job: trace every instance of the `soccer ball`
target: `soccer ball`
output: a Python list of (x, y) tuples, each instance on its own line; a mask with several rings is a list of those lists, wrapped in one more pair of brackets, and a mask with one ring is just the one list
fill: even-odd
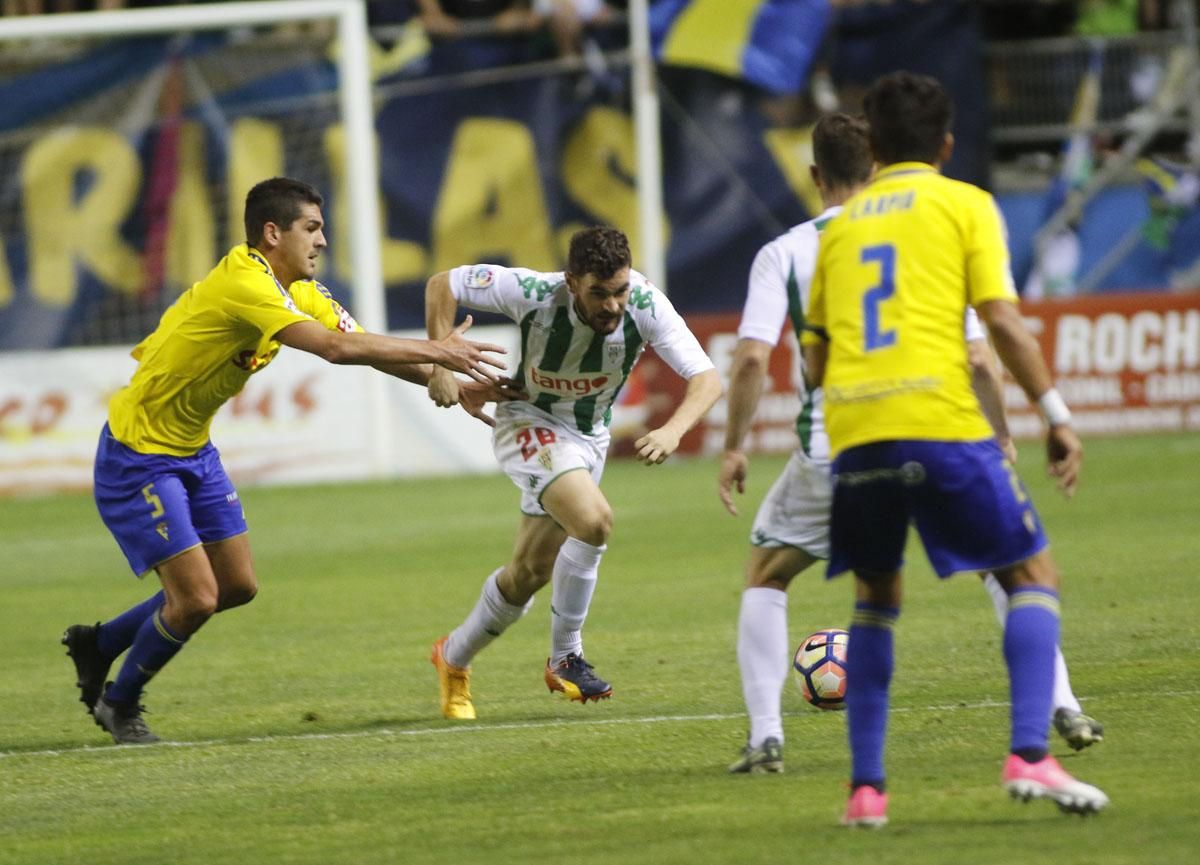
[(800, 644), (793, 658), (793, 670), (798, 685), (805, 700), (821, 710), (840, 710), (845, 708), (846, 678), (846, 648), (849, 635), (845, 630), (831, 628), (818, 631), (805, 638)]

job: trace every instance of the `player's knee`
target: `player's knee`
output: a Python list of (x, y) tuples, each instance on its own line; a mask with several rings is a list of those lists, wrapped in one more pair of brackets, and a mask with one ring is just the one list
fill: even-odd
[(220, 595), (218, 605), (218, 612), (247, 604), (256, 597), (258, 589), (256, 581), (248, 584), (240, 585), (223, 590)]
[(1010, 568), (1000, 569), (994, 572), (997, 579), (1008, 593), (1024, 587), (1036, 587), (1050, 589), (1057, 591), (1059, 587), (1059, 575), (1055, 563), (1047, 550), (1043, 550), (1035, 556)]
[(218, 610), (218, 595), (214, 592), (197, 592), (174, 598), (168, 606), (167, 613), (168, 623), (175, 629), (186, 635), (190, 635), (199, 629)]
[(756, 567), (752, 565), (747, 567), (745, 577), (745, 588), (770, 588), (782, 591), (787, 591), (792, 575), (782, 575), (775, 569), (764, 567)]
[(577, 531), (574, 535), (577, 539), (593, 546), (602, 546), (606, 544), (612, 531), (614, 518), (612, 508), (605, 503), (595, 507), (585, 520), (581, 521)]

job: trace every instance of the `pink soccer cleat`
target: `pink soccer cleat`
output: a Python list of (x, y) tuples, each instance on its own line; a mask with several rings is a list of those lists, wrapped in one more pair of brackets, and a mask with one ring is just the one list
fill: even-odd
[(1002, 784), (1012, 797), (1027, 801), (1036, 798), (1050, 798), (1065, 812), (1084, 814), (1098, 812), (1108, 805), (1109, 799), (1100, 789), (1077, 780), (1064, 770), (1052, 756), (1047, 756), (1035, 763), (1029, 763), (1015, 754), (1010, 754), (1004, 766), (1002, 777)]
[(859, 826), (879, 828), (887, 824), (888, 820), (886, 813), (887, 807), (887, 794), (878, 792), (875, 788), (868, 785), (863, 785), (854, 790), (848, 801), (845, 813), (841, 819), (841, 825), (850, 827)]

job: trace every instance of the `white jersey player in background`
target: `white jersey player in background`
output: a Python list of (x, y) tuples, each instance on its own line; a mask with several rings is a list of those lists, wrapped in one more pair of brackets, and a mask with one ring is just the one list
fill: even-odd
[[(545, 273), (486, 264), (462, 266), (430, 278), (426, 293), (426, 320), (429, 333), (450, 334), (458, 306), (504, 314), (521, 326), (521, 358), (516, 380), (528, 393), (528, 400), (500, 403), (496, 412), (493, 449), (501, 466), (521, 491), (521, 520), (511, 561), (488, 576), (475, 607), (457, 628), (434, 644), (432, 660), (438, 671), (443, 716), (455, 719), (476, 718), (469, 687), (469, 666), (474, 656), (528, 611), (535, 593), (552, 579), (550, 655), (543, 674), (548, 687), (582, 703), (609, 697), (613, 691), (584, 658), (581, 634), (614, 518), (599, 485), (606, 459), (612, 404), (647, 344), (688, 384), (684, 397), (667, 422), (635, 441), (638, 460), (658, 465), (677, 449), (682, 436), (701, 419), (721, 395), (721, 383), (713, 365), (668, 299), (632, 266), (627, 238), (614, 228), (596, 227), (577, 232), (571, 239), (566, 272)], [(458, 380), (452, 375), (431, 377), (428, 393), (442, 407), (458, 401)]]
[[(762, 502), (754, 522), (738, 624), (737, 653), (750, 726), (747, 742), (730, 772), (779, 772), (783, 770), (781, 696), (788, 670), (790, 647), (787, 625), (787, 587), (793, 578), (817, 561), (829, 557), (829, 515), (832, 498), (828, 441), (824, 429), (820, 389), (810, 391), (800, 385), (801, 410), (796, 424), (800, 444)], [(865, 121), (834, 113), (820, 120), (813, 132), (814, 165), (811, 170), (826, 208), (817, 218), (797, 226), (761, 248), (753, 263), (730, 376), (727, 430), (718, 481), (720, 499), (730, 514), (737, 515), (732, 490), (744, 493), (749, 461), (742, 448), (761, 394), (770, 355), (787, 321), (799, 337), (822, 229), (841, 209), (841, 205), (869, 181), (873, 168)], [(1017, 457), (1004, 416), (1000, 378), (982, 327), (970, 308), (965, 323), (974, 389), (1008, 459)], [(1071, 689), (1061, 650), (1056, 657), (1053, 725), (1072, 748), (1081, 749), (1102, 739), (1102, 727), (1083, 713)], [(1007, 613), (1008, 597), (990, 573), (983, 576), (1002, 627)]]

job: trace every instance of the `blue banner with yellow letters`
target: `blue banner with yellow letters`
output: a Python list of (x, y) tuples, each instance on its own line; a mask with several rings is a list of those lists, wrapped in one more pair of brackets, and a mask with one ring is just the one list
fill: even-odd
[[(243, 45), (208, 40), (130, 39), (0, 83), (0, 350), (136, 342), (154, 327), (162, 310), (243, 238), (240, 213), (247, 188), (264, 178), (285, 173), (311, 182), (323, 193), (328, 246), (318, 277), (352, 310), (355, 281), (349, 258), (351, 232), (365, 230), (345, 205), (344, 137), (338, 119), (332, 64), (320, 51), (252, 58)], [(376, 129), (381, 170), (382, 258), (390, 328), (422, 327), (424, 282), (432, 273), (461, 263), (496, 262), (547, 270), (562, 268), (570, 233), (592, 223), (612, 223), (628, 232), (638, 257), (635, 149), (626, 75), (618, 70), (600, 78), (561, 75), (434, 92), (379, 81)], [(671, 293), (680, 309), (730, 309), (741, 304), (749, 265), (759, 246), (809, 213), (801, 130), (772, 130), (752, 102), (715, 112), (708, 91), (677, 75), (669, 84), (688, 117), (664, 119), (665, 232)], [(221, 72), (234, 65), (262, 72), (231, 80)]]
[(830, 0), (657, 0), (650, 7), (651, 38), (655, 57), (663, 64), (698, 68), (745, 80), (774, 93), (796, 93), (803, 88), (809, 71), (821, 47), (830, 19)]
[[(154, 327), (165, 308), (243, 238), (242, 209), (245, 193), (256, 181), (283, 173), (311, 182), (323, 193), (328, 245), (318, 276), (345, 306), (355, 309), (349, 238), (366, 229), (345, 206), (345, 143), (330, 56), (321, 48), (263, 52), (257, 45), (209, 36), (129, 39), (52, 58), (18, 55), (18, 70), (0, 72), (0, 351), (137, 342)], [(429, 275), (461, 263), (494, 262), (551, 271), (563, 267), (569, 235), (586, 224), (609, 223), (628, 232), (640, 262), (635, 150), (627, 75), (615, 67), (601, 74), (579, 72), (435, 90), (402, 75), (377, 82), (376, 134), (380, 161), (381, 249), (390, 328), (423, 326), (423, 286)], [(758, 91), (730, 78), (675, 65), (661, 67), (664, 213), (670, 298), (683, 313), (739, 311), (750, 265), (760, 246), (822, 207), (808, 173), (810, 129), (775, 125), (761, 107)], [(1180, 260), (1180, 280), (1195, 272), (1195, 202), (1177, 197), (1161, 257)], [(986, 154), (986, 142), (970, 101), (959, 105), (958, 153)], [(971, 24), (931, 5), (918, 22), (942, 44)], [(867, 45), (865, 22), (842, 20), (843, 60)], [(1129, 272), (1121, 270), (1099, 288), (1131, 288)], [(880, 62), (889, 67), (904, 63), (903, 45), (895, 45)], [(978, 161), (947, 173), (972, 180)], [(913, 40), (912, 51), (924, 54), (928, 41)], [(1157, 272), (1140, 284), (1164, 284)], [(748, 16), (738, 32), (753, 34)]]

